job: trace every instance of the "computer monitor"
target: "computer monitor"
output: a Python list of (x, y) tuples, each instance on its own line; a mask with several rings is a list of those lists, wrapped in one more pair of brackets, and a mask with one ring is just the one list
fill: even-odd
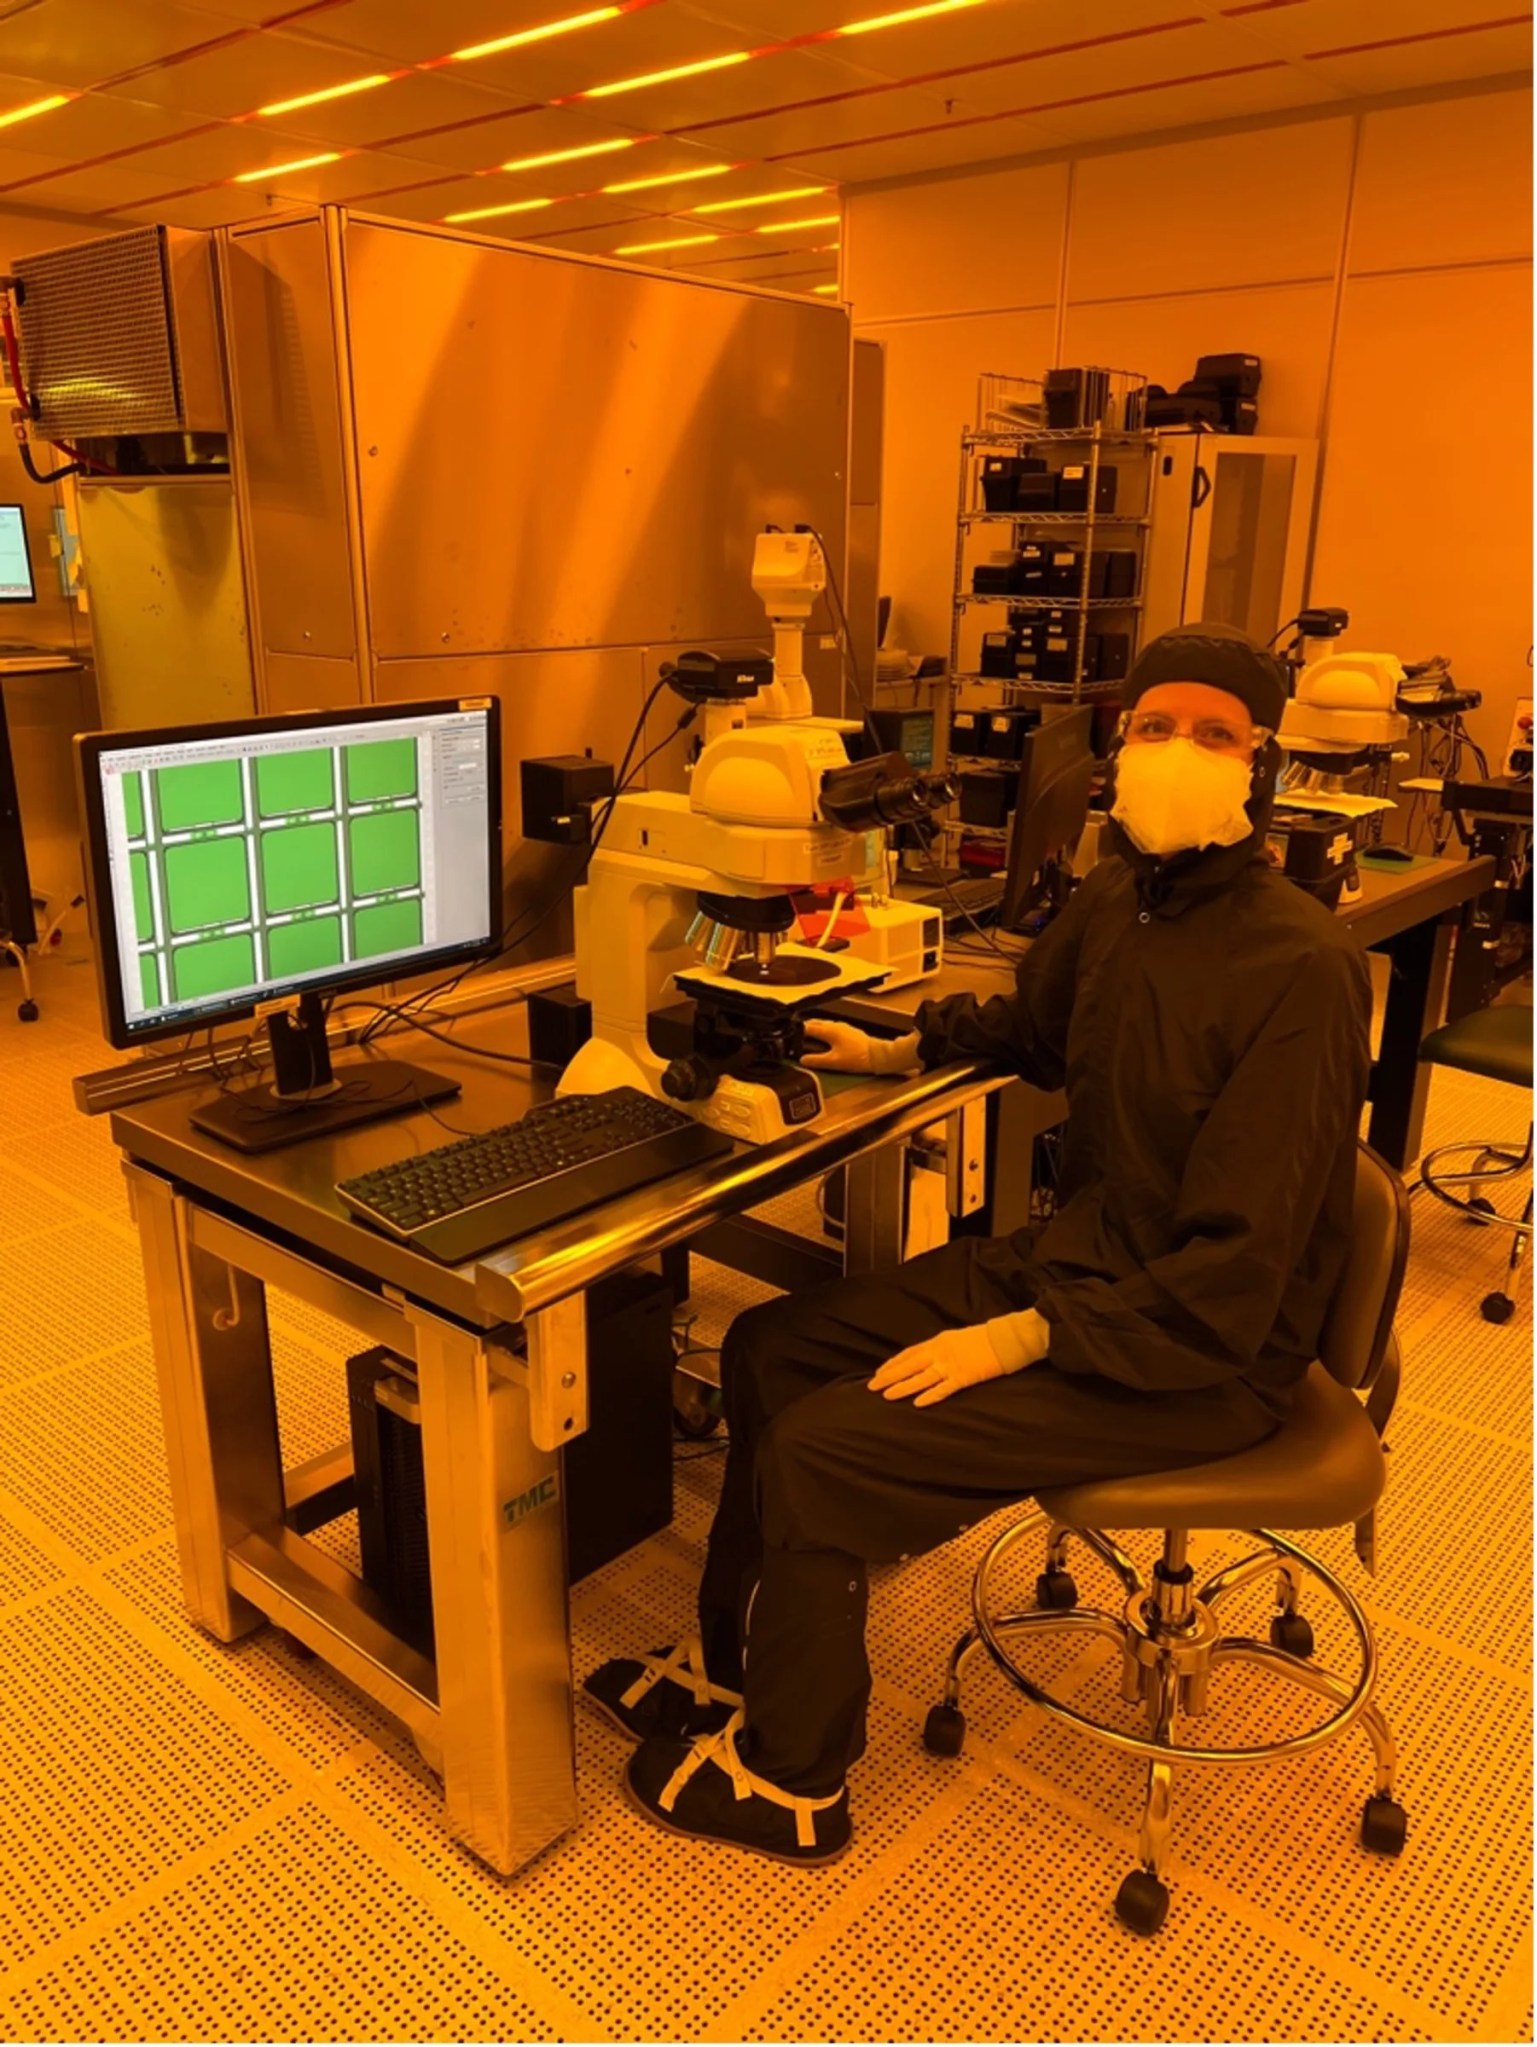
[(1090, 789), (1098, 764), (1092, 748), (1093, 707), (1080, 706), (1047, 712), (1026, 738), (1009, 846), (1006, 880), (998, 921), (1006, 928), (1017, 930), (1030, 913), (1044, 905), (1056, 910), (1065, 901), (1070, 868), (1061, 856), (1073, 846), (1086, 824)]
[(494, 698), (480, 697), (144, 731), (89, 734), (76, 741), (104, 1029), (113, 1046), (128, 1048), (266, 1010), (279, 1096), (312, 1104), (329, 1090), (362, 1106), (362, 1069), (349, 1069), (345, 1091), (328, 1075), (322, 997), (426, 971), (470, 963), (494, 949), (501, 927), (499, 706)]
[(0, 504), (0, 603), (35, 603), (36, 594), (23, 508), (20, 504)]

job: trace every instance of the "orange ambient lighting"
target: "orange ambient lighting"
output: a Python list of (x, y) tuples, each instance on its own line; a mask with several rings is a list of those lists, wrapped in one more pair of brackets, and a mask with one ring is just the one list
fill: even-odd
[(231, 181), (256, 183), (321, 166), (340, 160), (342, 151), (331, 151), (273, 166), (269, 166), (235, 175)]
[(750, 51), (739, 51), (617, 81), (587, 89), (571, 96), (576, 99), (600, 98), (707, 73), (748, 62), (754, 53)]
[(5, 113), (0, 113), (0, 128), (40, 115), (69, 103), (77, 95), (70, 93), (59, 93), (21, 106)]
[(828, 215), (759, 225), (753, 230), (761, 235), (772, 235), (829, 225), (836, 225), (839, 220), (838, 214)]
[(558, 36), (616, 18), (624, 11), (619, 5), (609, 5), (457, 50), (451, 53), (449, 61), (469, 61), (545, 39)]
[(551, 197), (539, 197), (456, 213), (444, 217), (445, 224), (455, 224), (546, 208), (555, 203)]
[(388, 83), (395, 74), (378, 73), (310, 93), (286, 99), (256, 109), (256, 118), (272, 117), (335, 99), (360, 93)]
[(823, 283), (812, 288), (814, 293), (820, 295), (835, 294), (839, 288), (836, 283)]
[(724, 174), (736, 167), (730, 164), (723, 163), (679, 171), (611, 184), (600, 189), (606, 195), (616, 195), (710, 178)]
[(734, 210), (762, 207), (802, 198), (822, 198), (828, 188), (819, 186), (795, 188), (773, 193), (733, 199), (693, 207), (688, 210), (700, 214), (711, 214)]
[(714, 233), (624, 246), (613, 252), (618, 256), (628, 256), (707, 244), (717, 241), (720, 237)]
[(618, 139), (591, 144), (506, 162), (499, 167), (505, 172), (519, 172), (608, 153), (626, 150), (647, 137), (624, 137)]
[(985, 0), (929, 0), (926, 4), (846, 24), (835, 30), (833, 34), (840, 37), (853, 36), (882, 29), (933, 16), (950, 13), (982, 4)]

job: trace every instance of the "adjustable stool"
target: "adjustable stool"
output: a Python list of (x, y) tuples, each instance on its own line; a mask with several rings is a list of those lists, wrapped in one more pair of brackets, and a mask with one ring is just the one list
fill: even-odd
[[(1532, 1134), (1530, 1122), (1525, 1146), (1518, 1152), (1493, 1142), (1461, 1142), (1440, 1146), (1423, 1156), (1417, 1185), (1476, 1222), (1513, 1232), (1504, 1287), (1490, 1292), (1481, 1301), (1481, 1313), (1489, 1322), (1504, 1323), (1514, 1314), (1513, 1284), (1531, 1235), (1533, 1203), (1530, 1185), (1520, 1218), (1501, 1215), (1483, 1192), (1460, 1196), (1449, 1191), (1446, 1182), (1472, 1184), (1510, 1178), (1532, 1168)], [(1521, 1087), (1529, 1097), (1533, 1086), (1533, 1011), (1530, 1006), (1500, 1005), (1480, 1009), (1431, 1033), (1421, 1044), (1419, 1059)], [(1470, 1166), (1464, 1170), (1447, 1170), (1440, 1162), (1459, 1154), (1472, 1154)]]

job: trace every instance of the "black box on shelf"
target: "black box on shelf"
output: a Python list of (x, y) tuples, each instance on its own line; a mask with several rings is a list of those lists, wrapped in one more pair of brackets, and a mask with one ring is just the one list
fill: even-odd
[(1221, 395), (1253, 399), (1257, 393), (1262, 379), (1262, 360), (1257, 356), (1235, 352), (1198, 356), (1192, 382), (1213, 384), (1223, 387)]
[(1221, 401), (1208, 389), (1205, 394), (1193, 393), (1184, 385), (1172, 396), (1161, 386), (1153, 385), (1148, 388), (1146, 415), (1149, 429), (1199, 425), (1221, 427), (1223, 423)]
[(1083, 553), (1080, 547), (1061, 545), (1051, 549), (1046, 571), (1045, 594), (1052, 596), (1078, 598), (1083, 576)]
[(1015, 506), (1022, 514), (1050, 512), (1058, 508), (1059, 477), (1056, 472), (1033, 470), (1020, 475), (1017, 480)]
[(526, 999), (530, 1055), (535, 1062), (563, 1068), (591, 1037), (591, 1005), (578, 994), (574, 980), (547, 989), (530, 991)]
[(1014, 660), (1018, 641), (1015, 632), (986, 632), (982, 637), (978, 671), (984, 676), (1010, 679), (1015, 673)]
[(952, 713), (949, 732), (949, 745), (952, 752), (959, 755), (980, 756), (983, 750), (982, 713), (976, 710), (958, 709)]
[(983, 749), (986, 756), (1001, 760), (1018, 760), (1022, 749), (1024, 730), (1017, 712), (1010, 708), (1001, 706), (989, 710), (984, 717)]
[(1047, 428), (1057, 430), (1069, 430), (1092, 427), (1102, 421), (1107, 409), (1109, 394), (1109, 372), (1102, 368), (1061, 367), (1048, 370), (1042, 386)]
[(1131, 636), (1124, 632), (1101, 632), (1095, 636), (1095, 659), (1091, 667), (1086, 657), (1085, 673), (1102, 682), (1119, 680), (1126, 675), (1130, 663), (1131, 647)]
[(988, 512), (1007, 512), (1017, 507), (1019, 481), (1024, 475), (1046, 471), (1044, 458), (1027, 456), (993, 455), (983, 457), (981, 476), (984, 506)]
[(1101, 599), (1134, 599), (1137, 590), (1138, 556), (1134, 549), (1094, 549), (1091, 560), (1089, 595)]
[(1020, 594), (1036, 596), (1047, 594), (1050, 560), (1053, 550), (1049, 544), (1042, 542), (1027, 542), (1021, 547), (1018, 557), (1019, 569), (1017, 587)]
[(977, 595), (1005, 595), (1013, 593), (1017, 588), (1018, 566), (1016, 557), (1005, 561), (992, 561), (975, 565), (972, 574), (972, 594)]
[[(1066, 464), (1060, 471), (1056, 506), (1061, 512), (1086, 513), (1090, 510), (1089, 497), (1091, 466), (1087, 464)], [(1113, 466), (1102, 463), (1097, 472), (1093, 510), (1096, 514), (1107, 515), (1114, 513), (1117, 504), (1118, 472)]]
[(1017, 794), (1018, 773), (999, 770), (980, 769), (963, 772), (959, 777), (959, 814), (961, 823), (974, 826), (1000, 827), (1006, 824)]
[(1076, 652), (1076, 635), (1069, 633), (1051, 633), (1044, 636), (1035, 649), (1035, 678), (1043, 682), (1070, 683), (1074, 680), (1074, 668)]

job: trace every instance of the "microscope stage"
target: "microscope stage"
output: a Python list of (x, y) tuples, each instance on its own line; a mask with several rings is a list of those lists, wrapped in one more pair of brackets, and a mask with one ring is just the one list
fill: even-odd
[(683, 969), (673, 974), (675, 985), (686, 995), (728, 1004), (734, 1001), (753, 1011), (765, 1004), (775, 1011), (787, 1011), (877, 986), (888, 977), (889, 968), (849, 956), (833, 956), (818, 949), (793, 943), (779, 947), (766, 965), (747, 955), (721, 970), (704, 967)]

